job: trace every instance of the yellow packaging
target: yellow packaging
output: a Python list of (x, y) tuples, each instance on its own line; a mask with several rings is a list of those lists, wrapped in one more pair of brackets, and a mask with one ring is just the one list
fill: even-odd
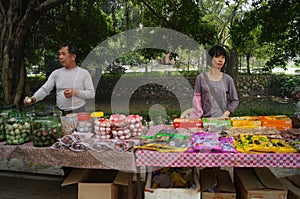
[(262, 135), (249, 135), (241, 134), (240, 136), (240, 140), (236, 140), (234, 143), (236, 147), (236, 148), (239, 152), (252, 153), (257, 153), (274, 152), (275, 150), (275, 149), (272, 143), (266, 136)]
[(297, 151), (296, 149), (287, 143), (283, 140), (279, 139), (273, 139), (271, 140), (273, 145), (275, 149), (275, 151), (273, 152), (280, 153), (296, 153)]
[(255, 116), (243, 116), (241, 117), (232, 117), (231, 119), (232, 123), (232, 127), (245, 128), (256, 128), (261, 126), (261, 121), (259, 117)]

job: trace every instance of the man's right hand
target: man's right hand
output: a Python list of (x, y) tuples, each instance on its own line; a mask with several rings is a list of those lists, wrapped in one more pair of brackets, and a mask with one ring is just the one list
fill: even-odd
[(23, 101), (23, 102), (25, 106), (29, 106), (35, 103), (36, 101), (37, 100), (33, 97), (30, 97), (26, 96)]

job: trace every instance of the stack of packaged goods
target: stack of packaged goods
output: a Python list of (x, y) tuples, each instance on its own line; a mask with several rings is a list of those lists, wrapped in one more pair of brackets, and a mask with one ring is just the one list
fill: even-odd
[(285, 115), (276, 115), (274, 116), (259, 116), (260, 120), (261, 118), (262, 126), (265, 127), (273, 127), (277, 129), (277, 130), (281, 130), (288, 129), (292, 128), (292, 120), (288, 117)]
[(240, 117), (231, 117), (232, 125), (232, 127), (241, 128), (254, 128), (261, 127), (261, 121), (259, 117), (255, 116), (244, 116)]
[(117, 139), (126, 140), (124, 139), (129, 139), (131, 136), (130, 131), (127, 124), (127, 117), (125, 115), (119, 114), (114, 114), (110, 116), (111, 124), (111, 130), (113, 137), (113, 138)]
[(112, 135), (111, 130), (111, 124), (112, 126), (111, 120), (103, 118), (100, 118), (94, 121), (94, 133), (96, 138), (103, 139), (110, 139)]

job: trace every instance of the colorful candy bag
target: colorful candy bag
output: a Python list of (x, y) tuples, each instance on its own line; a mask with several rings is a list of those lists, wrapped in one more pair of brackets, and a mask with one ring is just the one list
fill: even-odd
[(218, 133), (216, 132), (198, 132), (191, 136), (190, 145), (188, 152), (198, 152), (207, 153), (215, 151), (221, 151), (222, 149), (222, 147), (218, 139)]
[(296, 148), (295, 148), (287, 143), (283, 140), (279, 139), (272, 139), (271, 141), (273, 145), (275, 150), (274, 152), (279, 153), (295, 153), (297, 152)]
[(221, 137), (223, 138), (219, 138), (219, 141), (221, 145), (222, 149), (221, 151), (217, 151), (215, 152), (228, 153), (234, 153), (239, 152), (235, 149), (237, 148), (235, 147), (233, 142), (234, 140), (235, 139), (231, 138)]

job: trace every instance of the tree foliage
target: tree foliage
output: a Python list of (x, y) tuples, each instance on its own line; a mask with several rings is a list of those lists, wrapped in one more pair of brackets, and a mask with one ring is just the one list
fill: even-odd
[(26, 0), (22, 1), (14, 0), (9, 0), (7, 1), (0, 1), (0, 31), (1, 29), (0, 38), (0, 59), (1, 75), (4, 95), (3, 100), (5, 104), (13, 103), (18, 104), (26, 88), (26, 74), (24, 62), (24, 54), (25, 42), (29, 34), (31, 26), (36, 23), (42, 13), (52, 8), (65, 2), (65, 0)]
[[(286, 0), (269, 0), (265, 1), (262, 0), (253, 2), (253, 9), (245, 13), (243, 20), (238, 21), (232, 33), (235, 37), (234, 43), (242, 49), (245, 49), (246, 46), (250, 47), (249, 42), (256, 45), (260, 48), (265, 46), (269, 47), (267, 52), (270, 57), (269, 61), (266, 64), (267, 67), (272, 68), (276, 66), (280, 66), (285, 67), (287, 62), (291, 59), (299, 63), (300, 35), (300, 15), (299, 10), (300, 6), (300, 2), (296, 0), (284, 1)], [(251, 52), (251, 48), (248, 48), (248, 52)]]
[[(36, 64), (43, 66), (50, 72), (55, 67), (59, 67), (56, 61), (56, 53), (59, 44), (66, 42), (76, 44), (81, 52), (81, 61), (98, 44), (114, 34), (130, 29), (146, 27), (161, 27), (175, 30), (192, 38), (207, 48), (215, 44), (225, 45), (230, 54), (228, 73), (234, 76), (237, 65), (237, 55), (245, 55), (249, 58), (254, 56), (260, 58), (270, 57), (267, 63), (268, 68), (276, 66), (285, 66), (289, 58), (299, 63), (300, 35), (299, 15), (300, 2), (296, 0), (255, 0), (245, 13), (246, 0), (176, 0), (172, 1), (162, 0), (102, 0), (98, 1), (90, 0), (8, 0), (0, 2), (0, 64), (3, 92), (3, 104), (14, 103), (18, 104), (24, 95), (30, 92), (27, 85), (25, 66)], [(133, 59), (143, 64), (140, 58), (149, 60), (163, 54), (162, 50), (148, 49), (141, 49), (138, 51), (129, 53), (119, 58), (120, 63), (134, 63)]]
[(156, 1), (142, 0), (137, 0), (135, 1), (144, 7), (142, 17), (142, 21), (143, 25), (149, 27), (149, 26), (169, 28), (180, 32), (184, 34), (189, 36), (201, 44), (207, 44), (211, 45), (215, 43), (215, 39), (217, 34), (215, 27), (208, 21), (204, 19), (204, 13), (198, 7), (195, 1), (191, 0), (177, 0), (172, 2), (165, 0)]

